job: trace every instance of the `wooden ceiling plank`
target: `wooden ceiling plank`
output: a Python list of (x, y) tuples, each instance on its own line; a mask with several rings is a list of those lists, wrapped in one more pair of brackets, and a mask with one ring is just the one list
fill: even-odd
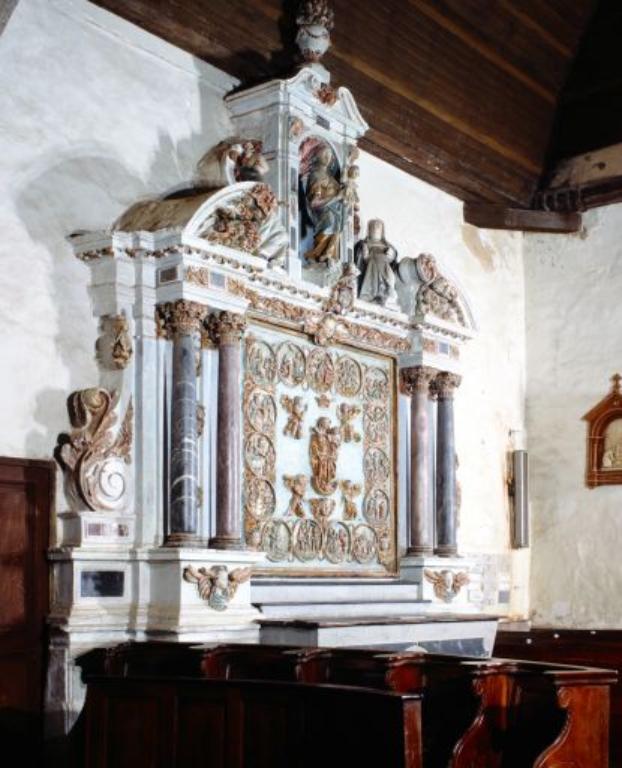
[(577, 213), (559, 213), (548, 211), (518, 209), (484, 203), (465, 202), (463, 209), (464, 222), (480, 228), (503, 230), (511, 230), (565, 234), (579, 232), (581, 228), (581, 215)]
[(526, 73), (501, 56), (484, 42), (473, 35), (463, 27), (453, 21), (448, 17), (434, 8), (425, 0), (407, 0), (416, 8), (445, 29), (453, 34), (497, 67), (518, 80), (551, 104), (555, 104), (557, 100), (557, 93), (539, 83)]

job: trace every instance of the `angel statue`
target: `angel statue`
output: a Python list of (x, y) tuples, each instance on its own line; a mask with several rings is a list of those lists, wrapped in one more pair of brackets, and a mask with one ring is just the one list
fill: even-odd
[(424, 574), (426, 579), (433, 584), (434, 593), (436, 597), (448, 603), (454, 599), (460, 591), (462, 587), (469, 583), (470, 579), (466, 572), (453, 572), (449, 570), (433, 571), (429, 569), (424, 569)]
[(187, 566), (182, 573), (185, 581), (196, 584), (201, 599), (206, 600), (209, 607), (218, 611), (224, 611), (228, 606), (230, 601), (234, 596), (239, 585), (249, 580), (251, 573), (251, 568), (237, 568), (229, 573), (227, 566), (218, 565), (208, 568), (203, 567), (196, 569), (192, 566)]
[(361, 273), (359, 295), (362, 300), (376, 303), (393, 308), (397, 308), (397, 295), (395, 287), (395, 271), (398, 255), (396, 249), (384, 238), (384, 222), (379, 219), (373, 219), (368, 222), (368, 229), (367, 236), (356, 244), (355, 251), (356, 265)]

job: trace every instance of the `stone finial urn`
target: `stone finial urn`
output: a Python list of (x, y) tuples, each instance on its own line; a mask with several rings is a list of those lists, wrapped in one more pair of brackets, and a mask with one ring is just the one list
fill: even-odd
[(303, 0), (299, 7), (296, 21), (299, 27), (296, 40), (302, 56), (305, 62), (318, 63), (331, 44), (330, 32), (334, 24), (334, 13), (325, 0)]

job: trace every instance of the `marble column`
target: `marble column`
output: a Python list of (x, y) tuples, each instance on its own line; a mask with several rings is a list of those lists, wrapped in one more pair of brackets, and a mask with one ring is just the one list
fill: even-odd
[(430, 444), (431, 436), (429, 420), (429, 394), (430, 384), (438, 371), (423, 366), (401, 369), (401, 381), (403, 391), (410, 396), (411, 402), (410, 479), (410, 507), (409, 532), (407, 554), (417, 556), (433, 553), (433, 537), (432, 516), (430, 506), (430, 486), (432, 474), (430, 463)]
[(244, 316), (229, 312), (222, 312), (209, 318), (210, 333), (219, 350), (218, 383), (217, 443), (216, 528), (215, 535), (210, 539), (209, 547), (219, 549), (244, 549), (242, 534), (241, 484), (241, 343), (245, 327)]
[(459, 386), (461, 378), (453, 373), (442, 372), (434, 379), (433, 388), (437, 398), (437, 452), (436, 475), (436, 545), (434, 551), (435, 555), (451, 557), (457, 554), (457, 515), (456, 482), (456, 459), (453, 403), (454, 391)]
[(201, 328), (208, 308), (192, 301), (179, 300), (161, 306), (158, 310), (173, 341), (172, 387), (171, 398), (171, 432), (169, 474), (169, 505), (168, 528), (164, 544), (171, 547), (201, 546), (198, 522), (198, 476), (196, 354), (200, 341)]

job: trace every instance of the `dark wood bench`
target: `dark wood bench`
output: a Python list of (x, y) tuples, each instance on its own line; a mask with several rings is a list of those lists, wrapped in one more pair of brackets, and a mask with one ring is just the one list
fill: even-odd
[(498, 631), (494, 652), (496, 656), (527, 659), (560, 664), (583, 665), (612, 669), (618, 673), (618, 682), (612, 685), (610, 693), (610, 767), (615, 768), (622, 768), (622, 684), (619, 677), (622, 672), (622, 630), (574, 630), (551, 628), (539, 628), (526, 631)]
[[(128, 710), (146, 697), (157, 714), (157, 698), (162, 695), (177, 712), (175, 701), (191, 686), (194, 708), (210, 710), (214, 690), (226, 698), (229, 684), (236, 700), (266, 684), (265, 707), (272, 708), (272, 692), (282, 703), (289, 695), (293, 712), (304, 691), (330, 691), (332, 698), (348, 694), (348, 713), (360, 713), (355, 717), (336, 716), (333, 726), (341, 733), (346, 726), (366, 735), (368, 719), (362, 716), (365, 707), (357, 705), (355, 697), (388, 696), (387, 702), (401, 701), (402, 721), (395, 714), (394, 704), (388, 703), (386, 741), (395, 739), (399, 749), (390, 751), (397, 764), (432, 768), (524, 768), (530, 766), (549, 768), (566, 764), (581, 768), (607, 768), (608, 687), (616, 678), (608, 671), (515, 661), (476, 660), (416, 653), (391, 653), (368, 650), (297, 648), (277, 646), (228, 645), (212, 647), (150, 643), (128, 643), (113, 649), (92, 651), (80, 660), (88, 690), (85, 717), (87, 734), (102, 729), (107, 739), (120, 740), (117, 731), (123, 722), (101, 718), (105, 698), (128, 699)], [(92, 760), (104, 748), (90, 736), (87, 740), (88, 767), (116, 765)], [(375, 765), (376, 754), (371, 748), (363, 754), (363, 765)], [(318, 698), (305, 700), (311, 706), (342, 707), (331, 699), (325, 706)], [(254, 762), (202, 762), (196, 765), (250, 765)], [(168, 761), (147, 764), (166, 766), (186, 765)], [(176, 743), (177, 735), (167, 731), (166, 742)], [(153, 739), (160, 731), (146, 733), (140, 738)], [(382, 719), (380, 703), (374, 717)]]

